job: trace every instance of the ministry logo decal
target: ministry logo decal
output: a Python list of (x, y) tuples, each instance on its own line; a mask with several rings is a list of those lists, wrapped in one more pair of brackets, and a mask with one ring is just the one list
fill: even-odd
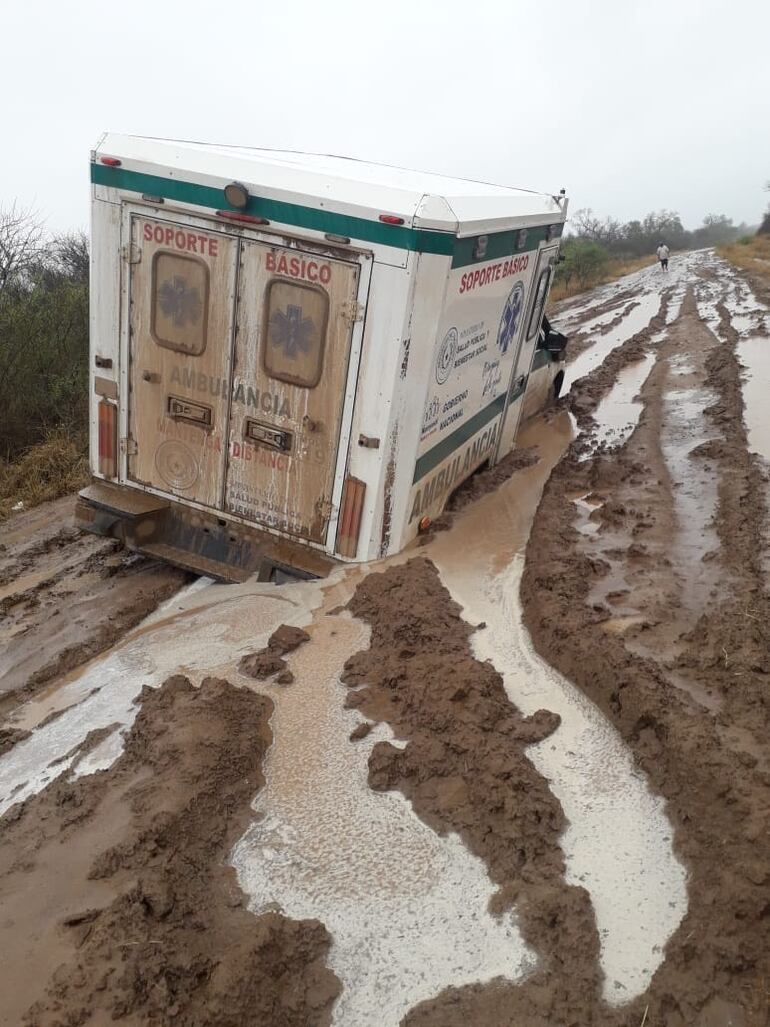
[(516, 335), (524, 304), (524, 286), (522, 282), (518, 282), (514, 287), (509, 295), (504, 308), (497, 337), (497, 345), (502, 355), (506, 354)]
[(442, 385), (446, 383), (453, 368), (458, 344), (458, 328), (452, 327), (447, 332), (442, 342), (437, 358), (435, 372), (435, 377), (438, 384)]

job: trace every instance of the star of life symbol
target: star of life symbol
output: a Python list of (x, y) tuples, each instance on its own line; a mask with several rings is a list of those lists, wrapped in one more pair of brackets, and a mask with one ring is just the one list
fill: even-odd
[(502, 354), (506, 353), (516, 334), (523, 306), (524, 296), (524, 283), (518, 282), (514, 287), (509, 295), (504, 308), (498, 333), (497, 344)]
[(173, 278), (163, 281), (159, 290), (158, 299), (162, 312), (177, 327), (183, 328), (186, 324), (195, 325), (200, 319), (202, 307), (199, 291), (196, 287), (189, 287), (184, 277), (175, 275)]
[(272, 345), (281, 349), (285, 357), (290, 360), (296, 359), (302, 353), (307, 353), (310, 349), (316, 334), (316, 327), (312, 318), (304, 317), (301, 305), (288, 304), (285, 311), (277, 311), (271, 316), (270, 323), (271, 332), (270, 336)]

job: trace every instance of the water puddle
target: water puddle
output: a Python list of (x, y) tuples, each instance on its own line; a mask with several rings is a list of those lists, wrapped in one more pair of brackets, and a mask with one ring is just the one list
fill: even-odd
[[(638, 396), (656, 360), (655, 352), (648, 352), (641, 361), (625, 366), (619, 373), (615, 383), (610, 391), (601, 401), (594, 414), (594, 420), (598, 423), (595, 435), (595, 448), (604, 445), (613, 450), (624, 445), (638, 423), (644, 405)], [(592, 453), (588, 452), (582, 457), (586, 460)]]
[(598, 337), (596, 341), (567, 366), (562, 393), (566, 394), (573, 383), (591, 372), (601, 364), (612, 351), (649, 325), (650, 320), (657, 314), (660, 308), (661, 298), (659, 294), (648, 293), (640, 296), (640, 305), (634, 308), (621, 323), (605, 335)]
[(0, 813), (43, 788), (72, 764), (74, 756), (58, 763), (59, 758), (77, 748), (90, 730), (116, 725), (120, 726), (77, 767), (80, 774), (107, 765), (123, 750), (120, 729), (132, 724), (137, 711), (134, 700), (144, 685), (159, 686), (170, 674), (185, 673), (197, 682), (208, 673), (233, 677), (238, 657), (256, 648), (280, 622), (301, 623), (322, 600), (318, 583), (303, 582), (284, 589), (262, 583), (238, 585), (204, 585), (195, 583), (151, 616), (116, 647), (97, 658), (15, 712), (10, 726), (34, 732), (0, 759)]
[[(687, 905), (685, 871), (672, 852), (672, 831), (662, 800), (651, 793), (626, 744), (600, 711), (583, 694), (538, 657), (521, 622), (519, 590), (524, 557), (509, 553), (519, 532), (509, 524), (508, 511), (516, 503), (519, 478), (472, 506), (451, 531), (431, 545), (430, 555), (440, 570), (442, 580), (471, 622), (485, 621), (487, 627), (473, 635), (476, 658), (490, 659), (503, 677), (510, 700), (527, 716), (544, 707), (560, 714), (563, 723), (552, 736), (528, 749), (528, 755), (560, 801), (570, 823), (561, 840), (567, 863), (567, 881), (584, 886), (591, 896), (601, 940), (601, 965), (605, 976), (603, 992), (607, 1002), (619, 1005), (644, 992), (662, 959), (665, 942), (683, 918)], [(509, 554), (501, 568), (499, 555), (502, 550)]]
[[(586, 321), (582, 321), (574, 327), (575, 334), (585, 335), (595, 331), (598, 335), (605, 328), (622, 312), (626, 316), (625, 311), (630, 305), (627, 299), (610, 308), (599, 315)], [(569, 331), (569, 325), (565, 329)]]
[(596, 509), (600, 508), (601, 503), (593, 503), (586, 497), (581, 496), (573, 499), (573, 503), (576, 508), (577, 517), (575, 522), (575, 526), (580, 534), (589, 537), (596, 535), (599, 530), (600, 524), (598, 520), (590, 518)]
[(448, 987), (502, 977), (514, 982), (535, 968), (536, 956), (524, 943), (512, 912), (495, 918), (487, 910), (495, 891), (482, 861), (470, 854), (456, 836), (440, 837), (423, 823), (400, 793), (377, 794), (367, 787), (367, 758), (374, 742), (388, 733), (381, 727), (362, 742), (350, 743), (349, 736), (361, 715), (343, 708), (346, 691), (337, 678), (348, 655), (367, 645), (367, 628), (344, 613), (331, 616), (328, 611), (347, 601), (360, 577), (372, 568), (357, 568), (324, 581), (275, 586), (257, 583), (223, 586), (200, 580), (159, 609), (118, 646), (20, 710), (15, 725), (37, 726), (32, 735), (0, 759), (0, 811), (36, 792), (74, 764), (76, 748), (90, 730), (117, 724), (112, 733), (76, 766), (76, 776), (107, 768), (122, 752), (122, 731), (136, 716), (135, 698), (144, 685), (157, 686), (172, 673), (186, 673), (196, 684), (208, 673), (251, 685), (235, 669), (240, 656), (261, 646), (281, 622), (307, 627), (313, 638), (290, 659), (297, 681), (287, 688), (267, 683), (255, 686), (271, 695), (276, 706), (271, 722), (275, 740), (265, 763), (266, 785), (255, 806), (259, 819), (237, 845), (232, 857), (253, 910), (280, 907), (289, 917), (322, 919), (334, 937), (329, 962), (345, 989), (334, 1010), (333, 1023), (341, 1027), (372, 1023), (395, 1027), (410, 1007)]
[(684, 354), (676, 354), (668, 358), (670, 371), (671, 374), (676, 377), (689, 377), (696, 374), (696, 368), (693, 362)]
[(720, 547), (714, 524), (718, 497), (716, 476), (707, 458), (690, 456), (696, 445), (718, 438), (718, 432), (705, 417), (704, 409), (716, 401), (716, 393), (704, 388), (682, 388), (665, 391), (663, 398), (664, 415), (661, 436), (661, 448), (672, 481), (678, 483), (673, 492), (677, 529), (676, 552), (684, 566), (684, 573), (679, 576), (685, 608), (694, 611), (702, 609), (704, 596), (719, 583), (720, 572), (716, 562), (703, 558)]
[(601, 624), (601, 628), (606, 634), (620, 635), (624, 634), (629, 628), (642, 625), (648, 622), (646, 616), (632, 614), (609, 618)]
[[(346, 657), (367, 644), (367, 627), (338, 610), (368, 567), (338, 572), (323, 583), (216, 585), (201, 579), (164, 605), (118, 645), (17, 711), (14, 726), (35, 728), (32, 735), (0, 759), (0, 813), (39, 790), (72, 765), (75, 755), (58, 762), (96, 728), (114, 726), (112, 733), (76, 766), (79, 775), (108, 767), (122, 752), (122, 732), (136, 717), (135, 699), (144, 685), (157, 686), (171, 674), (184, 672), (195, 682), (212, 673), (246, 685), (235, 669), (240, 656), (259, 647), (281, 622), (307, 627), (312, 639), (289, 659), (297, 680), (287, 688), (268, 683), (258, 686), (274, 700), (274, 743), (265, 761), (266, 785), (255, 801), (256, 820), (233, 850), (232, 859), (253, 910), (281, 908), (289, 917), (321, 919), (334, 937), (328, 962), (345, 987), (332, 1015), (336, 1027), (373, 1023), (395, 1027), (409, 1008), (446, 988), (501, 977), (517, 982), (536, 966), (536, 957), (523, 941), (513, 913), (493, 918), (487, 907), (495, 891), (484, 866), (454, 835), (440, 837), (418, 819), (401, 793), (373, 793), (367, 786), (367, 760), (373, 743), (389, 734), (382, 726), (361, 743), (348, 740), (361, 715), (343, 708), (346, 690), (338, 679)], [(548, 778), (570, 822), (562, 840), (570, 881), (584, 885), (592, 897), (600, 934), (605, 998), (618, 1005), (643, 991), (662, 958), (663, 945), (687, 908), (683, 870), (671, 852), (670, 831), (661, 800), (651, 795), (622, 740), (594, 705), (536, 656), (521, 623), (518, 596), (523, 549), (545, 480), (575, 433), (571, 418), (564, 412), (548, 421), (534, 420), (522, 430), (520, 446), (539, 445), (541, 460), (458, 517), (455, 528), (431, 541), (429, 553), (469, 619), (488, 623), (473, 639), (477, 658), (491, 658), (504, 676), (509, 698), (527, 715), (544, 706), (561, 714), (562, 727), (528, 752), (539, 772)]]
[(319, 918), (334, 937), (328, 964), (343, 982), (343, 991), (333, 1011), (333, 1024), (344, 1027), (372, 1024), (395, 1027), (411, 1007), (445, 989), (502, 976), (514, 982), (535, 967), (536, 959), (523, 940), (510, 913), (495, 919), (486, 910), (494, 890), (483, 862), (471, 855), (455, 835), (440, 837), (415, 816), (409, 803), (399, 792), (375, 793), (367, 785), (367, 761), (374, 742), (390, 735), (382, 725), (361, 742), (351, 743), (348, 736), (361, 720), (359, 713), (342, 708), (347, 689), (338, 682), (347, 655), (368, 645), (368, 628), (345, 614), (330, 616), (327, 611), (336, 597), (318, 612), (309, 630), (313, 639), (289, 659), (296, 681), (290, 688), (267, 687), (276, 705), (271, 724), (275, 739), (265, 764), (266, 785), (255, 802), (257, 820), (233, 850), (232, 860), (254, 913), (276, 908), (293, 919)]
[(770, 463), (770, 416), (768, 412), (767, 388), (770, 381), (770, 337), (750, 336), (739, 341), (737, 345), (737, 356), (747, 373), (743, 376), (742, 389), (744, 408), (744, 417), (748, 434), (749, 448)]

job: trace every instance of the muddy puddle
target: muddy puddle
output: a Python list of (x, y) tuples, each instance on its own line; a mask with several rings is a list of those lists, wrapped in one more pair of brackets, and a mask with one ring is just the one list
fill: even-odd
[(563, 724), (550, 737), (527, 751), (537, 770), (548, 779), (570, 822), (562, 840), (570, 883), (583, 885), (591, 896), (601, 940), (601, 965), (605, 975), (604, 994), (607, 1001), (619, 1005), (644, 991), (663, 956), (663, 946), (686, 912), (686, 873), (672, 852), (672, 831), (661, 799), (652, 794), (622, 739), (586, 697), (538, 657), (521, 622), (519, 587), (523, 564), (521, 507), (533, 509), (548, 472), (547, 460), (521, 474), (465, 512), (452, 531), (436, 539), (429, 552), (447, 588), (464, 609), (464, 617), (472, 622), (485, 621), (487, 627), (473, 635), (476, 658), (490, 659), (503, 676), (510, 699), (528, 716), (542, 707), (559, 713)]
[[(0, 760), (0, 811), (34, 793), (76, 763), (78, 746), (90, 730), (109, 727), (111, 733), (76, 765), (77, 776), (108, 767), (122, 752), (122, 730), (135, 719), (134, 699), (144, 685), (157, 686), (171, 674), (182, 672), (197, 682), (210, 673), (268, 693), (276, 706), (270, 723), (275, 739), (264, 765), (266, 784), (255, 805), (257, 821), (232, 854), (253, 911), (279, 908), (290, 917), (320, 918), (334, 936), (329, 962), (345, 988), (334, 1010), (333, 1023), (345, 1027), (374, 1022), (395, 1027), (410, 1007), (450, 986), (501, 976), (515, 982), (536, 966), (536, 957), (524, 943), (511, 912), (495, 918), (487, 910), (495, 890), (484, 865), (454, 835), (440, 837), (417, 818), (400, 792), (380, 794), (369, 789), (367, 759), (373, 743), (388, 734), (381, 726), (361, 743), (348, 740), (361, 715), (342, 708), (347, 690), (338, 679), (347, 656), (367, 645), (368, 629), (338, 609), (350, 597), (362, 571), (358, 569), (326, 581), (274, 586), (259, 584), (223, 586), (200, 580), (160, 609), (116, 647), (63, 684), (23, 707), (14, 724), (35, 731)], [(291, 686), (255, 685), (235, 670), (240, 656), (262, 646), (281, 622), (307, 627), (312, 639), (289, 659), (297, 680)]]
[[(117, 646), (19, 709), (12, 725), (33, 732), (0, 760), (0, 811), (36, 792), (75, 763), (78, 776), (108, 767), (122, 752), (122, 731), (135, 717), (134, 699), (144, 685), (157, 686), (171, 674), (184, 673), (195, 683), (210, 673), (269, 694), (275, 706), (271, 721), (274, 740), (264, 764), (266, 784), (255, 800), (255, 821), (233, 850), (232, 860), (253, 912), (276, 908), (293, 918), (319, 918), (334, 937), (328, 962), (344, 986), (332, 1016), (336, 1027), (373, 1023), (395, 1026), (410, 1008), (446, 988), (499, 977), (518, 982), (537, 966), (537, 956), (523, 941), (513, 912), (494, 917), (487, 911), (494, 890), (484, 865), (452, 833), (442, 838), (417, 818), (401, 792), (373, 792), (367, 784), (367, 760), (373, 744), (389, 734), (382, 724), (361, 742), (348, 740), (362, 714), (343, 708), (347, 690), (338, 680), (347, 656), (367, 646), (368, 628), (341, 609), (367, 569), (357, 568), (327, 580), (274, 586), (256, 583), (226, 586), (200, 579), (154, 613)], [(474, 636), (475, 656), (492, 660), (504, 678), (509, 698), (527, 715), (542, 707), (560, 713), (562, 726), (527, 753), (562, 804), (569, 823), (562, 840), (570, 883), (583, 884), (591, 897), (600, 935), (605, 999), (620, 1005), (643, 991), (663, 957), (665, 943), (686, 909), (685, 873), (672, 852), (670, 827), (661, 801), (650, 793), (626, 746), (598, 709), (536, 655), (521, 622), (518, 594), (525, 544), (544, 482), (574, 435), (572, 418), (565, 413), (523, 427), (520, 446), (538, 445), (541, 460), (456, 517), (454, 528), (434, 538), (424, 553), (437, 564), (443, 581), (473, 623), (487, 622)], [(288, 658), (296, 681), (288, 687), (245, 680), (236, 670), (239, 657), (260, 647), (281, 622), (306, 628), (312, 639)], [(78, 763), (77, 749), (89, 731), (109, 728), (107, 737)], [(625, 402), (632, 402), (645, 361), (623, 379)]]
[[(594, 434), (595, 447), (604, 446), (609, 449), (618, 448), (626, 442), (638, 422), (643, 406), (639, 394), (655, 362), (655, 354), (649, 351), (642, 360), (621, 369), (611, 390), (601, 401), (593, 416), (597, 424)], [(587, 459), (593, 450), (589, 450), (582, 458)]]
[(645, 328), (660, 309), (661, 297), (659, 293), (648, 293), (640, 296), (640, 303), (630, 311), (620, 324), (605, 334), (598, 336), (594, 342), (567, 366), (562, 392), (566, 394), (574, 382), (595, 370), (611, 352), (638, 332)]
[(676, 551), (682, 570), (678, 577), (685, 608), (693, 611), (701, 608), (706, 595), (720, 586), (720, 576), (724, 573), (709, 557), (720, 549), (715, 525), (718, 497), (716, 473), (707, 459), (690, 455), (696, 447), (719, 436), (718, 430), (712, 426), (703, 411), (717, 400), (716, 393), (704, 388), (671, 388), (664, 393), (663, 402), (664, 417), (661, 432), (661, 448), (671, 481), (677, 483), (672, 493), (677, 526)]
[(348, 735), (362, 721), (359, 713), (342, 708), (347, 690), (338, 680), (348, 655), (368, 646), (369, 629), (346, 614), (328, 615), (340, 598), (339, 590), (319, 611), (308, 629), (313, 639), (289, 659), (295, 682), (290, 688), (267, 687), (276, 705), (271, 721), (275, 741), (265, 763), (266, 784), (255, 805), (257, 820), (234, 850), (232, 859), (254, 912), (276, 909), (295, 919), (318, 917), (334, 937), (328, 963), (343, 983), (343, 992), (333, 1011), (333, 1024), (345, 1027), (374, 1023), (395, 1027), (412, 1006), (449, 988), (502, 976), (515, 982), (536, 965), (536, 958), (523, 941), (511, 914), (493, 918), (486, 910), (494, 891), (483, 862), (470, 854), (455, 835), (440, 837), (415, 816), (409, 802), (398, 792), (376, 793), (367, 786), (368, 758), (374, 742), (392, 736), (382, 724), (363, 741), (351, 743)]
[(762, 336), (749, 336), (738, 341), (737, 348), (738, 358), (745, 370), (742, 386), (744, 406), (744, 417), (748, 434), (749, 447), (770, 464), (770, 417), (768, 413), (767, 387), (770, 380), (770, 337)]

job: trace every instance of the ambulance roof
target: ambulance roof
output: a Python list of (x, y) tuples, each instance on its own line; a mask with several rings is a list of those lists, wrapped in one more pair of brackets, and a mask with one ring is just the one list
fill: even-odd
[(121, 159), (121, 170), (220, 189), (233, 180), (245, 185), (253, 196), (376, 221), (382, 213), (399, 216), (411, 227), (449, 232), (464, 236), (564, 221), (567, 210), (552, 195), (366, 162), (344, 157), (112, 134), (108, 133), (100, 141), (93, 157), (109, 156)]

